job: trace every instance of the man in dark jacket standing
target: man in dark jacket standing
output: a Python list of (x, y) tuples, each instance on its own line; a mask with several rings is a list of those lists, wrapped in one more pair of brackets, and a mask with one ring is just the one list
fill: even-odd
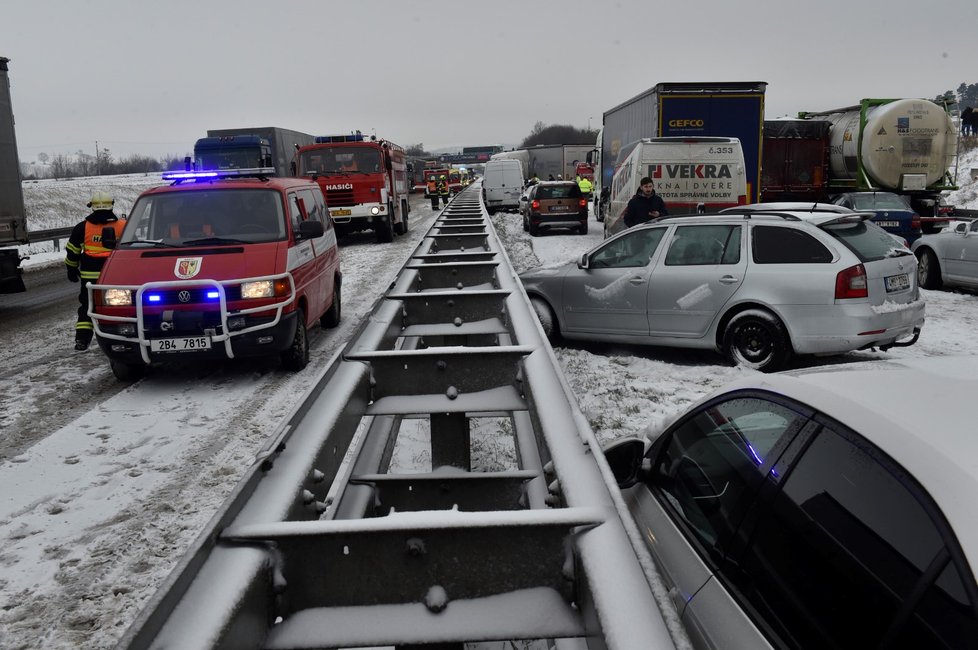
[(66, 256), (65, 260), (68, 280), (72, 282), (81, 282), (79, 297), (80, 304), (75, 329), (75, 350), (82, 351), (87, 349), (93, 337), (93, 325), (88, 313), (89, 306), (87, 284), (97, 282), (101, 269), (112, 250), (103, 245), (102, 236), (104, 227), (112, 227), (118, 238), (121, 234), (125, 222), (119, 220), (113, 211), (114, 199), (102, 192), (96, 192), (87, 205), (93, 212), (74, 227), (66, 246)]
[(626, 227), (631, 227), (668, 214), (665, 204), (661, 197), (655, 193), (652, 179), (648, 177), (643, 177), (640, 182), (640, 188), (627, 204), (623, 214)]

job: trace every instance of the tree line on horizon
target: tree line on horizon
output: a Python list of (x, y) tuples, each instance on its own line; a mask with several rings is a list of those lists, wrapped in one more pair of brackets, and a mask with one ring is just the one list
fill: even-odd
[(104, 148), (99, 150), (96, 156), (80, 150), (73, 154), (58, 154), (50, 157), (45, 153), (38, 154), (37, 159), (44, 166), (40, 168), (22, 164), (22, 168), (32, 170), (22, 174), (23, 180), (35, 180), (39, 178), (50, 178), (59, 179), (92, 176), (158, 172), (184, 169), (184, 156), (170, 155), (157, 158), (136, 154), (115, 160), (110, 151)]

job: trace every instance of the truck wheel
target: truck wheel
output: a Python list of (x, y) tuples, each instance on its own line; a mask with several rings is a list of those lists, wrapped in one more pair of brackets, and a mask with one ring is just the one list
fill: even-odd
[(136, 381), (146, 375), (147, 367), (143, 364), (132, 364), (110, 359), (110, 367), (115, 377), (120, 381), (130, 383)]
[(399, 234), (403, 235), (407, 233), (409, 228), (409, 211), (410, 213), (409, 205), (407, 201), (403, 201), (401, 214), (402, 218), (401, 225), (401, 231)]
[(726, 326), (723, 339), (723, 350), (728, 359), (735, 364), (763, 372), (776, 371), (786, 363), (791, 351), (786, 331), (783, 324), (771, 313), (757, 309), (749, 309), (734, 316)]
[(338, 326), (341, 318), (341, 286), (339, 281), (334, 280), (334, 289), (330, 308), (321, 316), (320, 321), (321, 327), (330, 329)]
[(280, 355), (281, 361), (284, 368), (291, 371), (299, 371), (307, 366), (309, 359), (309, 354), (307, 334), (305, 323), (305, 314), (303, 308), (296, 309), (296, 326), (291, 346)]
[(917, 252), (918, 262), (918, 282), (919, 286), (925, 289), (939, 289), (943, 285), (939, 263), (936, 256), (932, 250), (928, 248), (922, 248)]

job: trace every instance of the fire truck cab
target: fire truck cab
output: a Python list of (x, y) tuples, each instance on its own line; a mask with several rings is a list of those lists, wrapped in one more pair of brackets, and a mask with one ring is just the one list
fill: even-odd
[(331, 219), (339, 237), (354, 231), (374, 230), (377, 242), (391, 242), (395, 234), (404, 234), (408, 231), (409, 198), (410, 188), (408, 182), (406, 155), (401, 147), (389, 141), (364, 137), (360, 131), (347, 135), (317, 136), (314, 144), (301, 147), (297, 150), (298, 175), (317, 181), (326, 199)]
[(135, 380), (149, 365), (179, 358), (234, 358), (250, 356), (279, 356), (285, 369), (301, 370), (309, 361), (307, 330), (318, 321), (325, 327), (335, 327), (340, 321), (342, 275), (335, 234), (319, 185), (305, 179), (273, 177), (273, 167), (234, 170), (169, 172), (162, 177), (173, 183), (141, 193), (96, 283), (88, 286), (89, 301), (96, 339), (119, 380)]

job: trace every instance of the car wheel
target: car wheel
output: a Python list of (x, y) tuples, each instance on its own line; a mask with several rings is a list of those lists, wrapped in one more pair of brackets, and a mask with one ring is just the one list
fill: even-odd
[(733, 317), (727, 325), (723, 336), (723, 349), (726, 356), (735, 364), (764, 372), (770, 372), (778, 369), (786, 363), (791, 351), (786, 331), (779, 319), (769, 312), (751, 309), (740, 313)]
[(578, 228), (578, 233), (581, 235), (586, 235), (588, 232), (588, 224), (587, 220), (583, 220)]
[(529, 230), (529, 224), (528, 219), (524, 214), (523, 221), (523, 228), (524, 232), (528, 232)]
[(530, 302), (537, 316), (545, 335), (550, 342), (555, 342), (559, 337), (559, 327), (554, 314), (549, 305), (542, 298), (536, 297), (531, 297)]
[(131, 383), (145, 376), (148, 368), (143, 364), (131, 364), (116, 360), (110, 360), (110, 367), (114, 376), (120, 381)]
[(928, 248), (923, 248), (917, 253), (918, 261), (918, 283), (920, 287), (927, 289), (939, 289), (943, 284), (938, 260), (934, 252)]
[(320, 321), (321, 327), (330, 329), (338, 326), (341, 319), (341, 286), (339, 281), (334, 280), (334, 287), (331, 305), (329, 309), (321, 316)]
[(299, 371), (307, 366), (309, 359), (309, 352), (304, 310), (300, 308), (296, 312), (296, 326), (291, 346), (285, 351), (281, 353), (281, 359), (283, 367), (288, 370), (295, 371)]
[(495, 214), (496, 213), (496, 209), (491, 207), (487, 207), (487, 212), (490, 216)]
[(539, 226), (531, 221), (528, 225), (528, 230), (530, 235), (536, 237), (539, 233)]

